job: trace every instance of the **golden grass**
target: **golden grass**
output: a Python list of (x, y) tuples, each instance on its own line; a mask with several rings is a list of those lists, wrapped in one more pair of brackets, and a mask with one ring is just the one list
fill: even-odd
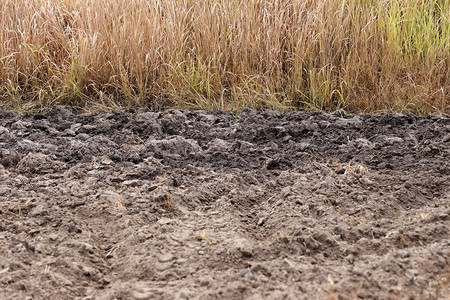
[(58, 103), (99, 109), (115, 107), (149, 108), (156, 109), (166, 107), (239, 110), (243, 107), (285, 109), (347, 110), (353, 112), (410, 111), (421, 114), (450, 112), (450, 1), (436, 0), (191, 0), (0, 0), (0, 98), (2, 107), (41, 110)]

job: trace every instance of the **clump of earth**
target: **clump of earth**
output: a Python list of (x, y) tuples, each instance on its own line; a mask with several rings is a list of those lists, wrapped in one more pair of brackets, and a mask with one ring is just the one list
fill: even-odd
[(292, 112), (281, 114), (271, 111), (244, 110), (240, 115), (222, 111), (211, 112), (174, 110), (141, 113), (122, 111), (84, 115), (69, 107), (56, 106), (49, 113), (20, 116), (3, 110), (0, 114), (0, 299), (387, 299), (450, 299), (450, 118), (422, 117), (406, 114), (386, 114), (379, 116)]

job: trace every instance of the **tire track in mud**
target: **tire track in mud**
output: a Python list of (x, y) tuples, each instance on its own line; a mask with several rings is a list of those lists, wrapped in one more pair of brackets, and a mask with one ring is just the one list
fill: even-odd
[(379, 116), (292, 112), (281, 115), (271, 111), (246, 110), (239, 116), (226, 112), (180, 111), (133, 113), (122, 111), (82, 116), (72, 108), (57, 106), (46, 114), (18, 116), (8, 112), (0, 112), (0, 250), (0, 299), (59, 299), (68, 297), (83, 299), (261, 299), (352, 299), (356, 297), (379, 299), (443, 299), (449, 296), (450, 212), (450, 120), (436, 117), (425, 118), (402, 114), (390, 114)]

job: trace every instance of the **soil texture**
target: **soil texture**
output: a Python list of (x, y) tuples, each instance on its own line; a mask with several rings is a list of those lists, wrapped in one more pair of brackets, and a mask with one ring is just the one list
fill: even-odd
[(214, 112), (174, 110), (142, 113), (123, 111), (84, 115), (69, 107), (57, 106), (47, 113), (21, 116), (0, 110), (0, 299), (450, 299), (450, 118), (420, 117), (407, 114), (387, 114), (379, 116), (292, 112), (281, 114), (271, 111), (245, 110), (239, 115), (221, 111)]

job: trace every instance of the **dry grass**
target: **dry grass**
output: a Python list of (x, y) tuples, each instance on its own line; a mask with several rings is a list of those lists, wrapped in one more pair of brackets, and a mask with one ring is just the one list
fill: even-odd
[(3, 107), (30, 110), (41, 110), (57, 103), (100, 109), (119, 107), (149, 108), (156, 109), (169, 106), (210, 109), (233, 109), (266, 107), (280, 110), (294, 108), (328, 110), (342, 109), (353, 112), (410, 111), (421, 114), (450, 112), (450, 1), (442, 0), (241, 0), (18, 0), (1, 0), (0, 5), (0, 97)]
[(195, 239), (199, 241), (205, 240), (203, 241), (206, 241), (209, 245), (212, 242), (210, 238), (207, 236), (203, 234), (199, 234), (195, 236)]
[(160, 205), (162, 208), (168, 211), (173, 211), (177, 210), (177, 208), (173, 203), (168, 200), (165, 200), (161, 202)]

